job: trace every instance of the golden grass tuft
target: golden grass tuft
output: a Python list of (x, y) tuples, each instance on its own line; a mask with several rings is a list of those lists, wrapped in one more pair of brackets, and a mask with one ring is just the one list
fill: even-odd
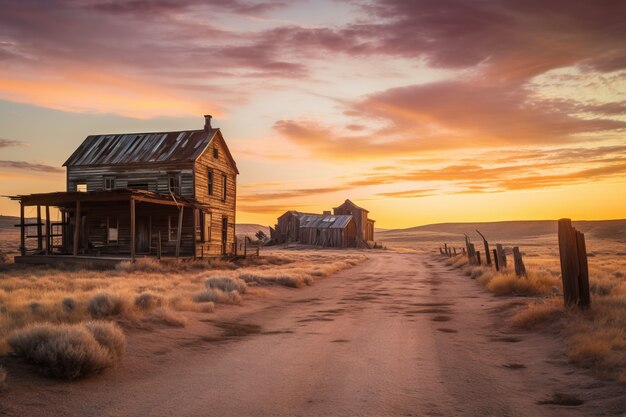
[(103, 292), (94, 295), (88, 302), (87, 309), (91, 317), (99, 319), (109, 317), (121, 315), (128, 310), (128, 302), (120, 295)]
[(162, 297), (151, 293), (143, 293), (136, 296), (134, 303), (136, 307), (142, 310), (151, 310), (162, 305), (163, 302)]
[(108, 367), (115, 365), (121, 358), (125, 349), (125, 338), (122, 331), (114, 323), (94, 322), (90, 322), (79, 325), (72, 325), (36, 324), (14, 332), (8, 339), (8, 343), (17, 355), (32, 363), (37, 365), (46, 373), (52, 376), (67, 379), (73, 379), (99, 372)]
[(237, 290), (229, 291), (223, 291), (219, 289), (215, 288), (206, 288), (208, 289), (199, 292), (194, 295), (193, 300), (198, 303), (206, 303), (208, 302), (226, 304), (233, 304), (237, 305), (242, 303), (242, 299)]
[(491, 291), (497, 295), (512, 295), (523, 296), (546, 295), (551, 293), (553, 287), (559, 286), (559, 282), (552, 276), (545, 273), (529, 271), (526, 276), (518, 277), (512, 272), (500, 273), (495, 273), (486, 283), (486, 287)]
[(159, 307), (152, 312), (149, 318), (152, 321), (165, 324), (172, 327), (185, 327), (187, 323), (187, 319), (183, 315), (172, 310), (166, 307)]
[(524, 309), (515, 314), (512, 319), (512, 324), (516, 327), (526, 329), (531, 329), (543, 324), (546, 323), (552, 322), (564, 316), (565, 311), (563, 306), (562, 299), (554, 297), (537, 302), (532, 302)]
[(241, 279), (230, 276), (215, 276), (213, 277), (209, 277), (205, 282), (205, 286), (209, 289), (216, 289), (227, 292), (236, 291), (241, 294), (246, 293), (247, 289), (247, 285), (245, 281)]

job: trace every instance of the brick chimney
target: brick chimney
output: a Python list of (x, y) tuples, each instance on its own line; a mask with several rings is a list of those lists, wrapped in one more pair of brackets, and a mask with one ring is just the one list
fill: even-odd
[(204, 131), (208, 132), (208, 131), (212, 129), (211, 122), (212, 116), (210, 115), (204, 115), (205, 123), (204, 127)]

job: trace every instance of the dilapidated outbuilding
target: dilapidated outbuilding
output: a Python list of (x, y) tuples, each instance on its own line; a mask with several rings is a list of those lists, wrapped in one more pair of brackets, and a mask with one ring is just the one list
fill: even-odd
[(300, 243), (326, 247), (331, 247), (344, 248), (356, 246), (357, 230), (353, 217), (350, 215), (303, 215), (300, 219)]
[(374, 236), (374, 220), (368, 218), (368, 211), (358, 206), (351, 201), (347, 199), (343, 204), (335, 208), (333, 214), (328, 210), (321, 214), (304, 213), (293, 210), (289, 210), (279, 217), (274, 229), (270, 228), (272, 239), (276, 244), (289, 243), (299, 243), (319, 246), (344, 248), (351, 247), (368, 248), (372, 246), (367, 242), (373, 242)]

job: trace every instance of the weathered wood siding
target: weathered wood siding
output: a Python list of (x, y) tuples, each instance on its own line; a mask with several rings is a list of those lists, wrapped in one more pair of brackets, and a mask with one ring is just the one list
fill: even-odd
[[(196, 246), (196, 257), (218, 256), (222, 254), (222, 220), (224, 216), (228, 218), (226, 249), (226, 254), (232, 254), (235, 249), (236, 197), (237, 185), (236, 170), (228, 156), (223, 138), (218, 133), (208, 147), (197, 160), (194, 166), (194, 190), (195, 198), (203, 207), (206, 212), (211, 213), (211, 239), (207, 242), (198, 242)], [(210, 169), (213, 174), (213, 187), (212, 194), (209, 194), (208, 175)], [(223, 175), (226, 175), (226, 199), (223, 198)], [(217, 159), (214, 155), (214, 148), (217, 148)]]
[(299, 239), (300, 243), (320, 246), (325, 247), (335, 247), (339, 248), (354, 247), (356, 246), (356, 238), (357, 234), (356, 225), (353, 220), (347, 224), (345, 228), (312, 228), (304, 227), (300, 228)]
[(277, 219), (276, 229), (277, 235), (277, 243), (284, 243), (297, 242), (300, 238), (300, 227), (299, 214), (292, 211), (288, 211), (282, 215)]
[(169, 175), (180, 175), (181, 196), (193, 198), (194, 190), (193, 163), (175, 165), (155, 164), (135, 166), (108, 166), (86, 167), (79, 166), (75, 167), (67, 166), (67, 192), (77, 191), (77, 184), (87, 184), (87, 191), (99, 191), (104, 190), (104, 182), (106, 177), (115, 177), (115, 189), (126, 189), (130, 183), (144, 183), (148, 185), (147, 190), (162, 194), (169, 194)]

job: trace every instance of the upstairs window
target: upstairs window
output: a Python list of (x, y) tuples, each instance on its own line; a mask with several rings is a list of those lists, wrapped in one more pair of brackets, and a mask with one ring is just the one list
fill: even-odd
[(169, 175), (168, 179), (169, 189), (170, 192), (177, 195), (180, 195), (180, 175), (174, 174), (173, 175)]
[(219, 150), (217, 146), (214, 146), (213, 149), (213, 157), (216, 159), (220, 158), (219, 157)]
[(104, 190), (111, 190), (115, 189), (115, 178), (113, 177), (105, 177), (104, 180)]
[(208, 193), (209, 195), (213, 195), (214, 185), (214, 174), (212, 169), (208, 169), (207, 175), (208, 181)]
[(76, 191), (79, 192), (86, 192), (88, 191), (87, 184), (85, 183), (78, 183), (76, 186)]
[(227, 175), (223, 174), (222, 175), (222, 200), (226, 200), (227, 196)]

